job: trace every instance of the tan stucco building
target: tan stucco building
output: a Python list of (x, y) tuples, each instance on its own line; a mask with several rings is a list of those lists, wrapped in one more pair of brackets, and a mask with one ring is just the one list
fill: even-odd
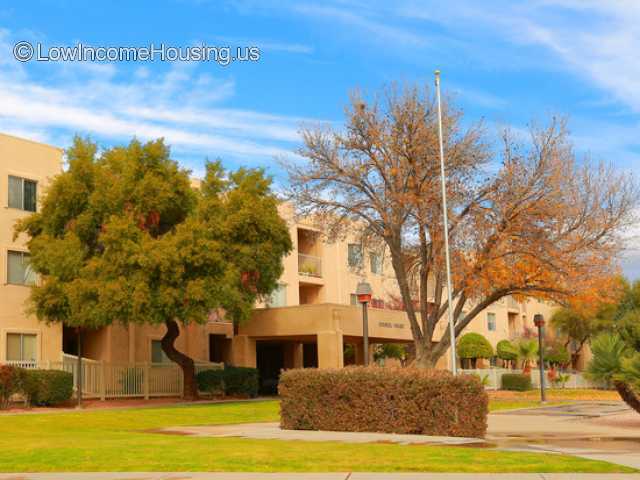
[(6, 135), (0, 133), (0, 361), (59, 361), (62, 353), (62, 327), (58, 325), (48, 326), (40, 322), (34, 317), (25, 313), (26, 304), (29, 294), (29, 286), (35, 279), (35, 275), (28, 269), (28, 253), (25, 243), (26, 239), (24, 235), (14, 240), (14, 232), (13, 227), (16, 221), (27, 216), (37, 208), (38, 201), (51, 178), (61, 172), (63, 150), (58, 148)]
[[(287, 220), (294, 248), (292, 253), (284, 259), (284, 271), (277, 289), (266, 302), (258, 304), (250, 321), (237, 327), (212, 314), (205, 324), (186, 326), (177, 341), (177, 347), (199, 361), (222, 361), (237, 365), (258, 367), (264, 379), (276, 377), (280, 369), (296, 367), (340, 367), (344, 365), (345, 344), (353, 347), (356, 362), (362, 362), (362, 311), (355, 298), (356, 285), (365, 278), (372, 286), (373, 296), (369, 311), (369, 334), (371, 344), (390, 342), (411, 342), (411, 333), (405, 313), (397, 309), (399, 295), (394, 274), (382, 251), (363, 247), (354, 240), (325, 241), (322, 233), (310, 223), (296, 220), (291, 206), (283, 203), (280, 214)], [(28, 255), (23, 237), (13, 240), (13, 223), (37, 208), (37, 201), (50, 179), (62, 170), (62, 149), (0, 134), (0, 251), (2, 268), (0, 290), (0, 361), (13, 360), (45, 362), (60, 360), (63, 351), (73, 354), (76, 347), (75, 332), (57, 325), (47, 326), (25, 313), (25, 303), (29, 294), (28, 284), (36, 278), (28, 270)], [(166, 361), (159, 342), (164, 333), (164, 326), (113, 325), (96, 331), (86, 332), (82, 355), (93, 359), (119, 363)], [(494, 347), (500, 339), (515, 337), (525, 326), (533, 328), (532, 318), (536, 312), (550, 318), (552, 307), (534, 300), (521, 304), (508, 297), (482, 312), (467, 329), (486, 335)], [(441, 366), (447, 368), (449, 356), (444, 356)], [(440, 333), (447, 327), (443, 320)]]

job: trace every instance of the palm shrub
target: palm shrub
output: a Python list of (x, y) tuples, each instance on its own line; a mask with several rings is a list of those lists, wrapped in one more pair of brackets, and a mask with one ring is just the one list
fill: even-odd
[(531, 368), (531, 363), (535, 360), (538, 353), (538, 345), (536, 339), (522, 339), (516, 343), (516, 354), (519, 361), (521, 362), (523, 373), (529, 373)]
[(591, 348), (593, 356), (587, 367), (586, 376), (593, 381), (604, 382), (613, 385), (623, 401), (640, 414), (640, 399), (636, 393), (640, 388), (640, 354), (628, 345), (619, 334), (604, 333), (592, 340)]
[(507, 365), (511, 365), (513, 366), (518, 357), (516, 348), (510, 341), (505, 339), (498, 342), (496, 348), (496, 353), (497, 357), (504, 361)]
[(477, 360), (479, 358), (487, 359), (493, 357), (493, 348), (487, 339), (480, 334), (472, 332), (464, 335), (459, 339), (457, 350), (458, 356), (462, 359), (470, 359), (472, 363), (472, 368), (476, 368)]

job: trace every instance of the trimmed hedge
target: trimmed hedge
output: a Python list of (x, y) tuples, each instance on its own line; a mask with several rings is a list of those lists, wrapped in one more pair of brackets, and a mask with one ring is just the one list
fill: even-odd
[(487, 429), (488, 396), (478, 378), (468, 375), (453, 376), (451, 372), (404, 368), (350, 367), (343, 369), (296, 369), (284, 371), (281, 375), (279, 384), (281, 423), (282, 429), (374, 432), (452, 436), (483, 437)]
[(532, 389), (531, 379), (530, 375), (521, 374), (513, 373), (506, 373), (501, 376), (501, 387), (503, 390), (518, 391), (526, 391)]
[(23, 374), (23, 370), (17, 367), (10, 365), (0, 365), (0, 409), (4, 409), (8, 407), (11, 397), (15, 394), (20, 392), (22, 387)]
[(505, 361), (513, 361), (517, 360), (517, 352), (515, 347), (510, 341), (505, 339), (498, 342), (496, 348), (496, 353), (499, 358)]
[(59, 404), (69, 400), (73, 392), (73, 375), (68, 372), (57, 370), (28, 369), (24, 371), (22, 390), (31, 405), (46, 406)]
[(494, 353), (492, 345), (483, 335), (474, 332), (470, 332), (462, 336), (458, 342), (457, 351), (459, 358), (477, 359), (480, 358), (487, 359), (492, 357)]
[(223, 369), (204, 370), (198, 373), (197, 376), (198, 387), (200, 391), (213, 394), (235, 395), (240, 396), (255, 397), (258, 395), (259, 381), (259, 372), (256, 368), (227, 366)]

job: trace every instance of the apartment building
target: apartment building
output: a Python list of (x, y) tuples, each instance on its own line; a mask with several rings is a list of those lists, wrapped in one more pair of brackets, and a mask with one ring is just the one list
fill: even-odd
[[(356, 285), (364, 279), (372, 286), (373, 296), (369, 310), (369, 343), (409, 343), (412, 339), (406, 314), (400, 310), (397, 283), (387, 257), (382, 249), (362, 246), (354, 237), (328, 243), (319, 229), (309, 221), (297, 220), (291, 205), (282, 204), (280, 210), (289, 227), (294, 249), (284, 260), (284, 271), (276, 291), (264, 302), (257, 305), (249, 322), (236, 327), (214, 312), (203, 324), (192, 324), (182, 328), (176, 347), (198, 361), (225, 362), (242, 366), (259, 367), (264, 380), (275, 379), (282, 368), (307, 367), (343, 367), (345, 345), (354, 346), (356, 363), (362, 363), (365, 353), (362, 347), (362, 310), (355, 297)], [(74, 355), (77, 347), (76, 330), (46, 325), (25, 313), (25, 303), (35, 276), (29, 269), (24, 237), (13, 240), (13, 223), (38, 208), (38, 201), (49, 180), (61, 171), (62, 153), (60, 149), (0, 134), (0, 196), (5, 207), (0, 212), (0, 242), (4, 280), (0, 286), (0, 361), (59, 361), (63, 351)], [(168, 362), (160, 346), (165, 326), (131, 325), (113, 325), (97, 330), (83, 332), (83, 357), (115, 363)], [(502, 339), (513, 337), (527, 327), (533, 327), (532, 318), (538, 312), (549, 318), (553, 307), (533, 300), (521, 304), (508, 297), (483, 311), (468, 328), (486, 336), (494, 346)], [(440, 367), (448, 367), (449, 356), (443, 356)], [(440, 335), (447, 327), (443, 320), (436, 335)]]
[(61, 172), (63, 150), (55, 147), (6, 135), (0, 133), (0, 361), (19, 361), (25, 363), (60, 359), (62, 348), (62, 327), (58, 325), (48, 325), (41, 323), (33, 316), (25, 313), (26, 304), (31, 286), (36, 280), (35, 274), (29, 267), (29, 255), (26, 245), (26, 238), (23, 234), (14, 240), (14, 223), (38, 209), (40, 199), (50, 179)]

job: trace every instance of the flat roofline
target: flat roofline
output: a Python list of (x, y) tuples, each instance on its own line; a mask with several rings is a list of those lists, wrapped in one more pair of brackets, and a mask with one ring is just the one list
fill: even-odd
[(62, 153), (64, 152), (64, 148), (48, 144), (30, 139), (25, 138), (1, 132), (0, 131), (0, 136), (8, 137), (14, 139), (21, 141), (32, 143), (37, 145), (47, 147), (58, 151)]

